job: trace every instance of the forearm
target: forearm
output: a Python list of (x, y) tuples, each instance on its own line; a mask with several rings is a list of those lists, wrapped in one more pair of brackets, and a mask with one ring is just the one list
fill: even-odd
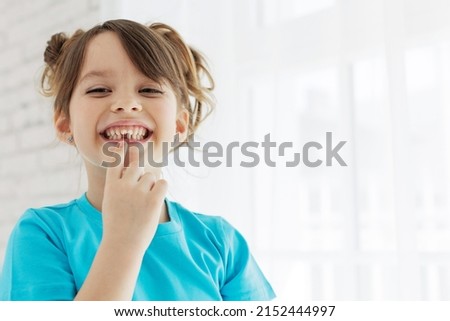
[(131, 300), (133, 294), (140, 269), (144, 253), (127, 248), (123, 245), (105, 242), (102, 242), (98, 250), (87, 277), (84, 283), (74, 300), (95, 301), (114, 301)]

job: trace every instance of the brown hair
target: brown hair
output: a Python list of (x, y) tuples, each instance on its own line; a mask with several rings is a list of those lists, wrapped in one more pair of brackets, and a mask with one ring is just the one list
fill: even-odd
[[(182, 108), (186, 108), (189, 113), (188, 137), (193, 134), (199, 125), (214, 107), (212, 92), (214, 86), (214, 82), (208, 70), (204, 57), (196, 50), (188, 46), (177, 32), (169, 26), (162, 23), (154, 23), (148, 27), (133, 21), (121, 19), (117, 20), (111, 20), (96, 26), (87, 31), (78, 30), (70, 37), (63, 33), (58, 33), (52, 36), (48, 42), (44, 55), (46, 66), (41, 79), (42, 93), (47, 96), (54, 96), (54, 120), (63, 115), (70, 120), (69, 105), (73, 91), (77, 83), (84, 59), (86, 48), (91, 39), (102, 32), (111, 31), (118, 36), (131, 61), (144, 75), (159, 83), (168, 82), (174, 91)], [(203, 86), (202, 77), (207, 77), (208, 86)]]

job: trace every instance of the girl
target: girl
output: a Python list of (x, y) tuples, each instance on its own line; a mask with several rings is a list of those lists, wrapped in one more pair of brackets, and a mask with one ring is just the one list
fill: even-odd
[[(205, 115), (205, 106), (211, 106), (210, 88), (202, 87), (200, 80), (202, 74), (212, 81), (201, 54), (186, 45), (176, 31), (164, 24), (154, 24), (149, 27), (127, 20), (112, 20), (86, 31), (79, 30), (70, 38), (61, 33), (54, 35), (48, 43), (44, 56), (46, 67), (42, 80), (43, 92), (54, 97), (54, 123), (59, 138), (74, 146), (82, 157), (88, 177), (88, 189), (81, 197), (68, 203), (27, 210), (14, 228), (8, 246), (0, 282), (0, 299), (12, 300), (268, 300), (274, 297), (272, 289), (255, 262), (243, 237), (225, 219), (191, 212), (182, 206), (165, 198), (168, 183), (160, 178), (159, 169), (149, 165), (149, 148), (153, 161), (163, 159), (163, 144), (173, 143), (175, 134), (185, 140), (193, 133)], [(109, 144), (108, 151), (118, 156), (119, 166), (105, 166), (112, 161), (104, 152), (105, 144)], [(142, 146), (146, 153), (138, 152)]]

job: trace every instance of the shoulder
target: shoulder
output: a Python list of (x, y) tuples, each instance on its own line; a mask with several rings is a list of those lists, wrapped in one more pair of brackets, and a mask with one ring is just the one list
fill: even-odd
[(23, 220), (23, 219), (42, 218), (47, 216), (51, 217), (52, 216), (60, 216), (69, 211), (73, 210), (74, 207), (76, 207), (76, 199), (75, 199), (68, 202), (45, 206), (39, 207), (32, 207), (27, 209), (24, 213), (20, 219)]
[(225, 260), (226, 260), (230, 252), (242, 249), (245, 251), (248, 247), (248, 245), (245, 239), (239, 231), (222, 216), (205, 214), (189, 210), (185, 207), (177, 202), (169, 201), (168, 204), (169, 208), (169, 212), (172, 216), (176, 216), (175, 219), (180, 221), (185, 237), (191, 240), (202, 240), (207, 239), (220, 249)]
[(25, 210), (25, 211), (18, 220), (12, 232), (11, 236), (12, 240), (24, 239), (28, 240), (37, 234), (42, 235), (49, 239), (58, 239), (67, 224), (68, 219), (69, 220), (73, 213), (77, 211), (76, 200), (73, 200), (66, 203), (62, 203), (58, 204), (40, 207), (32, 207)]
[(64, 213), (68, 212), (74, 206), (70, 203), (41, 207), (29, 208), (22, 215), (17, 222), (10, 236), (6, 250), (3, 268), (0, 278), (0, 298), (11, 300), (52, 300), (63, 297), (68, 299), (73, 298), (74, 292), (67, 255), (67, 240), (65, 236), (65, 228)]
[(29, 222), (44, 223), (50, 224), (53, 222), (61, 220), (66, 214), (72, 211), (76, 205), (76, 199), (69, 202), (41, 207), (33, 207), (26, 209), (18, 221), (18, 225), (24, 224)]
[(231, 232), (235, 231), (235, 229), (227, 220), (220, 216), (201, 213), (194, 211), (188, 209), (179, 203), (174, 201), (167, 201), (169, 212), (171, 215), (175, 214), (180, 221), (183, 227), (195, 226), (213, 231), (218, 234), (225, 235)]
[(220, 252), (223, 269), (223, 280), (220, 287), (221, 296), (225, 300), (270, 300), (275, 296), (273, 290), (263, 274), (251, 253), (247, 242), (241, 233), (225, 219), (219, 216), (207, 215), (191, 211), (179, 204), (174, 202), (169, 202), (169, 210), (178, 214), (185, 236), (190, 240), (195, 240), (195, 244), (202, 244), (201, 253), (212, 253), (211, 247), (205, 247), (206, 242), (200, 242), (206, 239)]

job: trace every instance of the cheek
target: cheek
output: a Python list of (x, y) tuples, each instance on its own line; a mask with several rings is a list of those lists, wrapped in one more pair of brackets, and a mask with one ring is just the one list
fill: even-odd
[(87, 138), (92, 139), (93, 134), (96, 133), (95, 128), (95, 122), (98, 116), (95, 112), (96, 108), (86, 108), (82, 101), (75, 99), (71, 102), (70, 109), (71, 121), (71, 128), (75, 137), (79, 137), (79, 139), (83, 139)]
[(160, 106), (155, 111), (154, 118), (158, 127), (165, 132), (169, 131), (171, 132), (176, 130), (177, 111), (177, 107), (175, 104), (166, 105)]
[(158, 121), (157, 119), (159, 129), (158, 132), (159, 138), (163, 141), (172, 141), (173, 138), (176, 133), (176, 124), (174, 116), (170, 115), (170, 117), (161, 117)]

